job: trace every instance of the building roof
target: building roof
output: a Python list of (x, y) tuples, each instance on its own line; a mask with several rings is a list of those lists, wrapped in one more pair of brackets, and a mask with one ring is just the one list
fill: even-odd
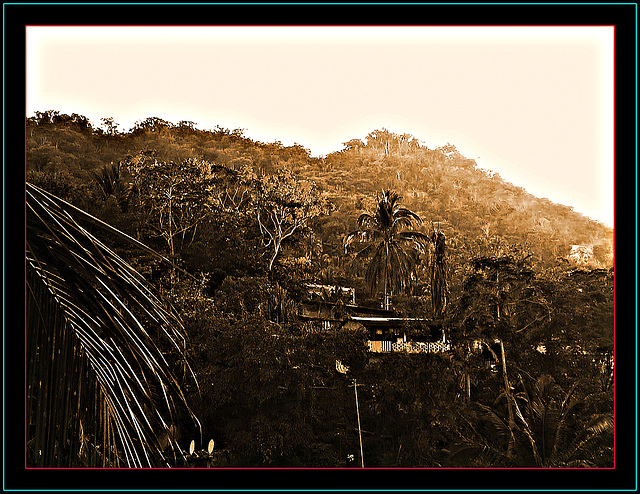
[(366, 326), (391, 326), (400, 325), (404, 323), (415, 323), (424, 324), (428, 326), (441, 327), (443, 323), (431, 319), (400, 317), (394, 317), (352, 316), (349, 318)]

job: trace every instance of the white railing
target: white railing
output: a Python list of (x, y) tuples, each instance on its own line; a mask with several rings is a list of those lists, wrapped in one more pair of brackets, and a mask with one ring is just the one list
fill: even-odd
[(396, 352), (419, 353), (436, 353), (445, 352), (450, 350), (450, 344), (439, 342), (411, 342), (373, 341), (369, 341), (369, 350), (373, 352)]

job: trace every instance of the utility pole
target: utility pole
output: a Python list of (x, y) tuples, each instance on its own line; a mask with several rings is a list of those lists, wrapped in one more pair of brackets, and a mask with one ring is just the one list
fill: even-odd
[[(363, 444), (362, 443), (361, 427), (359, 410), (359, 406), (357, 390), (357, 382), (355, 378), (353, 380), (356, 407), (358, 428), (360, 449), (361, 467), (364, 468)], [(349, 368), (343, 365), (340, 361), (336, 360), (336, 369), (339, 373), (347, 375)]]
[(361, 467), (364, 468), (363, 446), (362, 443), (361, 428), (360, 421), (359, 408), (357, 390), (357, 384), (356, 379), (354, 379), (354, 383), (355, 401), (356, 405), (357, 417), (359, 437), (360, 449), (361, 463)]

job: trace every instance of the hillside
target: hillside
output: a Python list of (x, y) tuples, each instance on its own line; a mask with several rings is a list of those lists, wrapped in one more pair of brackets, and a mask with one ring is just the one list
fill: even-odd
[(344, 149), (328, 155), (322, 174), (311, 169), (310, 174), (317, 174), (316, 180), (341, 197), (369, 196), (384, 187), (396, 190), (404, 197), (404, 205), (446, 232), (448, 237), (460, 241), (460, 248), (473, 249), (472, 244), (479, 239), (489, 240), (499, 238), (511, 244), (519, 245), (535, 254), (540, 262), (553, 263), (570, 255), (572, 245), (585, 245), (594, 248), (594, 254), (602, 265), (610, 265), (613, 242), (613, 230), (576, 212), (569, 206), (554, 203), (547, 199), (535, 197), (524, 189), (504, 180), (496, 173), (478, 168), (474, 160), (467, 159), (452, 145), (431, 149), (421, 146), (413, 136), (392, 134), (383, 129), (369, 133), (366, 142), (355, 140), (345, 143)]
[(587, 260), (595, 267), (612, 267), (613, 230), (576, 212), (571, 207), (533, 196), (523, 188), (506, 181), (497, 174), (477, 167), (475, 161), (466, 158), (452, 145), (429, 150), (415, 136), (394, 134), (383, 129), (370, 132), (365, 141), (354, 139), (344, 143), (344, 147), (321, 159), (312, 157), (302, 145), (285, 146), (278, 142), (268, 143), (256, 142), (243, 136), (241, 129), (231, 130), (218, 127), (214, 130), (199, 130), (193, 122), (184, 121), (174, 124), (152, 117), (140, 122), (126, 133), (118, 133), (112, 120), (104, 120), (102, 127), (96, 127), (83, 116), (75, 114), (70, 116), (51, 111), (37, 114), (27, 121), (27, 172), (29, 181), (42, 184), (63, 196), (76, 192), (76, 200), (82, 203), (82, 187), (91, 183), (91, 173), (110, 163), (116, 163), (143, 150), (155, 150), (158, 160), (177, 161), (193, 157), (239, 169), (249, 164), (257, 173), (267, 175), (285, 166), (302, 178), (314, 181), (337, 207), (332, 215), (318, 220), (313, 231), (322, 239), (323, 253), (333, 257), (340, 252), (343, 235), (352, 230), (360, 213), (371, 209), (377, 192), (384, 188), (395, 189), (402, 197), (404, 206), (418, 213), (424, 222), (422, 229), (426, 231), (434, 226), (446, 233), (451, 255), (466, 258), (471, 254), (479, 254), (489, 245), (507, 244), (533, 254), (536, 262), (548, 266), (567, 261), (574, 245), (586, 246), (592, 256)]

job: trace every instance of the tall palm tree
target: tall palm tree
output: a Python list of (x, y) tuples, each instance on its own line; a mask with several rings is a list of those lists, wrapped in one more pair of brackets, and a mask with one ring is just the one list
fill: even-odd
[(424, 253), (430, 238), (426, 235), (412, 230), (414, 226), (421, 224), (422, 220), (417, 214), (400, 206), (401, 197), (392, 190), (384, 190), (377, 197), (378, 204), (374, 214), (364, 213), (357, 220), (358, 229), (346, 236), (344, 241), (345, 251), (354, 241), (366, 245), (356, 254), (361, 258), (371, 258), (364, 277), (373, 295), (382, 284), (384, 299), (384, 306), (388, 309), (388, 298), (391, 293), (407, 291), (411, 283), (416, 277), (415, 267), (418, 253)]
[(32, 466), (124, 466), (135, 467), (169, 465), (171, 450), (180, 452), (175, 441), (168, 432), (175, 429), (178, 413), (188, 413), (197, 422), (188, 407), (178, 379), (171, 368), (181, 362), (186, 366), (185, 353), (186, 339), (178, 314), (157, 298), (141, 275), (87, 230), (88, 225), (106, 230), (153, 252), (130, 237), (56, 197), (27, 183), (26, 287), (27, 429), (28, 464)]
[(433, 310), (436, 317), (442, 318), (448, 301), (449, 292), (447, 282), (448, 275), (447, 270), (447, 265), (445, 251), (445, 235), (441, 230), (434, 230), (430, 238), (434, 245), (434, 251), (432, 256), (429, 270), (430, 274), (431, 293)]

